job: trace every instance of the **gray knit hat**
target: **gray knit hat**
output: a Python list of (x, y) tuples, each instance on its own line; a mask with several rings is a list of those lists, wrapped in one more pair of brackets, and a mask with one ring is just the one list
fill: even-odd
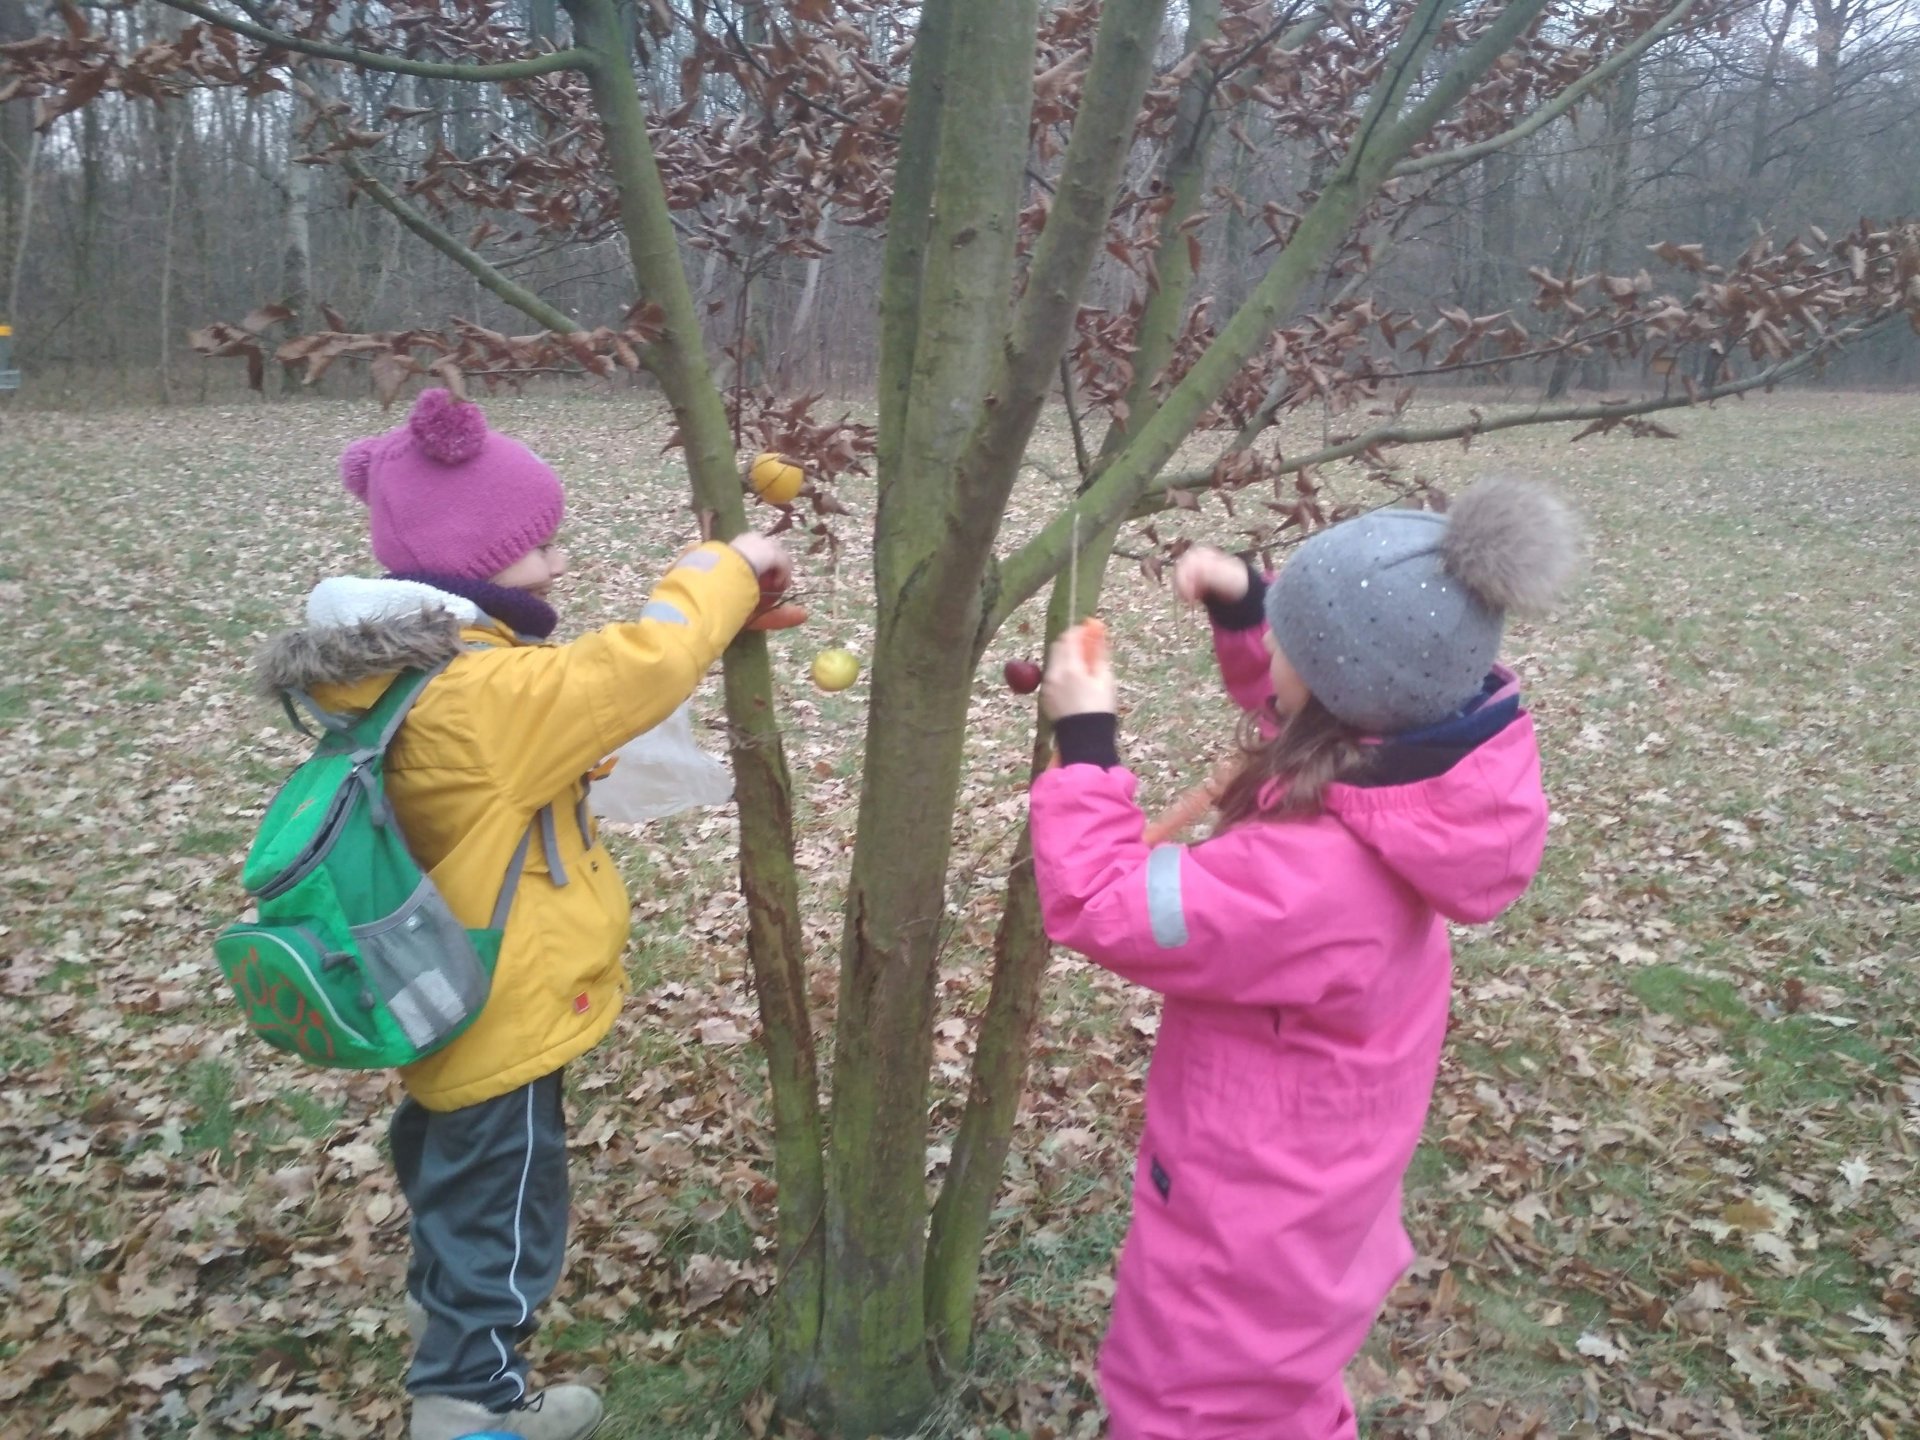
[(1457, 711), (1478, 691), (1497, 654), (1507, 612), (1540, 613), (1551, 605), (1577, 566), (1581, 546), (1573, 513), (1548, 490), (1524, 481), (1492, 480), (1474, 486), (1446, 512), (1386, 509), (1339, 524), (1308, 539), (1283, 567), (1266, 595), (1266, 615), (1276, 643), (1308, 689), (1339, 719), (1371, 734), (1390, 734), (1440, 722)]

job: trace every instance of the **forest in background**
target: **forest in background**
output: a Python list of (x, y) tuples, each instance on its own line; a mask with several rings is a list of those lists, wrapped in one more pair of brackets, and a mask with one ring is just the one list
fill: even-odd
[[(290, 93), (211, 88), (159, 107), (110, 95), (46, 122), (28, 98), (0, 102), (0, 321), (10, 320), (31, 394), (56, 402), (95, 375), (118, 372), (129, 398), (189, 399), (240, 383), (237, 368), (205, 365), (186, 346), (189, 329), (279, 303), (294, 312), (281, 334), (296, 335), (324, 303), (357, 332), (436, 326), (449, 314), (511, 332), (527, 325), (450, 260), (412, 240), (388, 212), (355, 197), (338, 166), (311, 163), (316, 143), (305, 110)], [(1701, 244), (1709, 255), (1729, 254), (1769, 227), (1789, 235), (1808, 222), (1842, 233), (1860, 217), (1920, 214), (1920, 17), (1906, 0), (1769, 0), (1740, 10), (1731, 44), (1679, 30), (1592, 99), (1505, 151), (1438, 181), (1376, 247), (1372, 290), (1385, 306), (1421, 310), (1443, 297), (1479, 316), (1528, 307), (1536, 290), (1526, 271), (1549, 256), (1556, 274), (1634, 273), (1655, 241)], [(738, 195), (678, 212), (689, 268), (716, 348), (731, 347), (773, 389), (869, 393), (879, 353), (871, 298), (879, 286), (884, 231), (821, 207), (815, 255), (739, 253)], [(1314, 182), (1309, 147), (1272, 141), (1277, 112), (1250, 100), (1238, 107), (1212, 170), (1198, 293), (1227, 315), (1243, 300), (1272, 257), (1263, 210)], [(407, 76), (342, 70), (331, 81), (363, 127), (393, 113), (432, 113), (375, 149), (369, 165), (399, 186), (418, 171), (419, 147), (444, 147), (485, 188), (499, 154), (529, 122), (498, 90)], [(455, 234), (484, 237), (505, 271), (587, 326), (615, 321), (632, 303), (632, 279), (614, 215), (573, 217), (574, 240), (501, 235), (498, 220), (442, 187), (430, 202)], [(1920, 361), (1903, 335), (1854, 346), (1814, 379), (1853, 387), (1911, 383)], [(1525, 387), (1599, 390), (1644, 382), (1599, 353), (1513, 365), (1504, 378)], [(687, 25), (635, 32), (656, 113), (672, 116), (679, 104)], [(89, 9), (92, 22), (128, 48), (177, 34), (189, 18), (148, 0)], [(1089, 286), (1088, 303), (1121, 311), (1149, 280), (1109, 256)], [(58, 7), (0, 0), (0, 45), (67, 23)], [(696, 91), (702, 125), (736, 111), (743, 135), (757, 113), (734, 86), (710, 81)], [(750, 26), (753, 4), (703, 6), (708, 27)], [(502, 17), (538, 28), (543, 0), (505, 0)], [(359, 393), (366, 376), (346, 367), (319, 382), (331, 394)], [(550, 204), (589, 203), (557, 176)], [(1178, 61), (1177, 25), (1168, 25), (1162, 69)], [(707, 228), (729, 234), (728, 255), (704, 247)], [(884, 35), (870, 54), (901, 53)]]

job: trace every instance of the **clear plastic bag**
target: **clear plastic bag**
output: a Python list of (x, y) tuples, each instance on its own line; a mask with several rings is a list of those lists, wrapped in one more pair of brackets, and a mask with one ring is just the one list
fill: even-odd
[(636, 823), (660, 818), (694, 808), (718, 806), (730, 801), (734, 784), (726, 765), (694, 744), (689, 705), (683, 704), (660, 724), (629, 742), (611, 757), (615, 762), (611, 775), (594, 783), (590, 793), (591, 809), (603, 819), (618, 823)]

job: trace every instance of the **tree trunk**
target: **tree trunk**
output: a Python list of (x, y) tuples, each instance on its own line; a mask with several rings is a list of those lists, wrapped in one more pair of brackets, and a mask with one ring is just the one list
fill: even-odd
[(1777, 29), (1770, 32), (1766, 57), (1755, 85), (1754, 110), (1749, 135), (1746, 179), (1750, 190), (1773, 158), (1771, 127), (1775, 87), (1778, 83), (1783, 51), (1798, 7), (1798, 0), (1785, 0)]
[(41, 149), (41, 136), (36, 131), (30, 140), (22, 167), (19, 218), (12, 251), (1, 258), (10, 263), (5, 312), (0, 319), (12, 324), (20, 313), (22, 288), (30, 242), (38, 156)]
[[(982, 410), (1004, 343), (1008, 286), (1023, 195), (1037, 7), (1034, 0), (1015, 0), (993, 7), (929, 6), (936, 32), (930, 57), (917, 57), (909, 106), (939, 102), (922, 60), (945, 61), (938, 91), (967, 96), (966, 122), (943, 124), (937, 110), (908, 115), (910, 139), (936, 157), (938, 205), (920, 213), (911, 185), (895, 196), (901, 234), (889, 237), (890, 302), (912, 327), (910, 350), (891, 348), (883, 358), (880, 496), (875, 532), (878, 619), (856, 841), (846, 911), (833, 1079), (821, 1365), (836, 1429), (847, 1437), (896, 1432), (916, 1424), (934, 1398), (925, 1320), (927, 1090), (932, 1047), (932, 1009), (953, 817), (958, 794), (984, 571), (997, 515), (951, 515), (966, 484), (956, 468)], [(910, 262), (900, 252), (919, 239)]]
[(171, 361), (172, 301), (175, 224), (180, 185), (180, 157), (184, 129), (169, 135), (162, 131), (166, 141), (167, 197), (162, 242), (162, 254), (158, 301), (159, 335), (158, 389), (160, 405), (166, 406), (172, 403), (170, 365)]
[[(793, 859), (790, 779), (774, 705), (771, 668), (764, 634), (746, 631), (727, 651), (724, 670), (730, 746), (741, 816), (740, 867), (749, 916), (749, 957), (760, 1007), (773, 1103), (775, 1168), (780, 1193), (777, 1254), (780, 1278), (772, 1324), (776, 1389), (783, 1409), (795, 1414), (812, 1404), (821, 1380), (816, 1351), (821, 1322), (824, 1185), (823, 1140)], [(637, 289), (659, 305), (665, 317), (662, 338), (645, 354), (681, 429), (696, 505), (713, 515), (717, 534), (731, 537), (747, 527), (740, 481), (723, 403), (707, 363), (702, 332), (648, 133), (622, 21), (614, 0), (564, 0), (578, 44), (596, 53), (588, 76), (608, 142), (608, 160)]]
[(787, 386), (804, 355), (803, 347), (809, 343), (822, 272), (822, 259), (814, 255), (805, 261), (801, 292), (788, 328), (779, 374), (774, 382), (781, 387)]
[[(1033, 876), (1030, 837), (1024, 832), (1007, 880), (1003, 912), (996, 936), (993, 982), (976, 1046), (968, 1102), (952, 1147), (952, 1160), (932, 1220), (925, 1289), (927, 1312), (938, 1362), (949, 1375), (963, 1370), (971, 1341), (979, 1268), (995, 1196), (1001, 1183), (1024, 1082), (1032, 1028), (1050, 947), (1043, 930)], [(1134, 380), (1126, 399), (1129, 425), (1143, 424), (1152, 414), (1153, 398), (1184, 316), (1196, 274), (1184, 224), (1198, 208), (1214, 137), (1211, 70), (1197, 65), (1187, 79), (1162, 170), (1162, 188), (1172, 199), (1159, 227), (1156, 267), (1159, 284), (1143, 312), (1136, 339)], [(1057, 585), (1045, 637), (1050, 640), (1091, 610), (1114, 536), (1111, 528), (1075, 554), (1088, 588), (1080, 595)], [(1190, 55), (1210, 43), (1219, 30), (1220, 0), (1191, 0), (1185, 49)], [(1094, 466), (1095, 471), (1123, 447), (1129, 426), (1111, 425)], [(1052, 733), (1043, 719), (1037, 728), (1032, 773), (1045, 767)]]
[[(1075, 126), (1018, 304), (1010, 298), (1013, 248), (1024, 198), (1036, 9), (1030, 2), (1011, 15), (960, 5), (928, 11), (947, 59), (941, 92), (966, 97), (965, 118), (917, 130), (910, 97), (904, 176), (913, 145), (937, 154), (936, 205), (910, 184), (895, 193), (883, 296), (882, 465), (875, 549), (880, 615), (862, 797), (842, 965), (830, 1186), (826, 1353), (835, 1377), (841, 1433), (858, 1436), (911, 1421), (932, 1395), (927, 1328), (945, 1356), (964, 1352), (944, 1325), (967, 1310), (943, 1272), (924, 1269), (926, 1092), (945, 875), (971, 686), (982, 638), (991, 552), (1023, 453), (1058, 367), (1109, 214), (1164, 17), (1165, 0), (1116, 0), (1103, 9)], [(940, 1254), (961, 1258), (969, 1297), (980, 1243), (967, 1224), (943, 1233)], [(983, 1198), (989, 1201), (1000, 1160), (993, 1157)], [(1018, 1067), (1001, 1098), (1017, 1099)]]
[(368, 291), (361, 323), (371, 328), (381, 328), (384, 305), (396, 275), (400, 273), (405, 261), (402, 244), (403, 228), (397, 221), (383, 212), (369, 222), (374, 232), (372, 239), (378, 250), (374, 280)]
[(1837, 94), (1841, 54), (1847, 29), (1855, 17), (1857, 0), (1811, 0), (1814, 17), (1815, 105), (1822, 113), (1830, 108)]
[(98, 317), (98, 299), (94, 287), (94, 249), (99, 227), (105, 154), (105, 139), (101, 107), (87, 106), (79, 116), (81, 181), (80, 202), (73, 247), (73, 293), (76, 307), (91, 320)]
[[(1597, 243), (1594, 263), (1605, 273), (1614, 273), (1622, 267), (1622, 234), (1631, 178), (1634, 134), (1641, 84), (1641, 67), (1636, 63), (1618, 74), (1605, 101), (1606, 133), (1605, 172), (1600, 188)], [(1583, 383), (1590, 389), (1605, 389), (1611, 381), (1612, 364), (1607, 352), (1596, 348), (1583, 365)]]
[[(1555, 274), (1570, 276), (1583, 266), (1586, 255), (1590, 228), (1594, 218), (1596, 188), (1589, 192), (1589, 199), (1563, 235), (1556, 252), (1553, 268)], [(1553, 357), (1545, 389), (1545, 397), (1550, 400), (1562, 398), (1571, 386), (1577, 359), (1564, 349)]]
[[(31, 102), (24, 98), (0, 104), (0, 263), (10, 264), (18, 249), (25, 211), (29, 155), (35, 147)], [(24, 0), (0, 0), (0, 46), (31, 37), (34, 25)], [(17, 323), (19, 317), (10, 310), (0, 320)]]
[[(925, 1275), (925, 1310), (942, 1379), (963, 1374), (971, 1345), (980, 1264), (988, 1234), (993, 1201), (1000, 1187), (1022, 1096), (1043, 978), (1051, 948), (1043, 928), (1032, 874), (1031, 833), (1023, 826), (1012, 865), (995, 939), (990, 994), (977, 1034), (968, 1099), (951, 1150), (951, 1161), (932, 1216)], [(1043, 722), (1038, 726), (1033, 765), (1036, 771), (1047, 763), (1052, 729)]]
[(1518, 213), (1516, 192), (1519, 182), (1518, 160), (1512, 149), (1496, 151), (1486, 159), (1481, 178), (1480, 242), (1472, 282), (1472, 312), (1483, 315), (1505, 309), (1510, 303), (1506, 267), (1513, 265), (1517, 253)]
[[(1253, 250), (1259, 230), (1255, 222), (1260, 203), (1252, 193), (1256, 157), (1251, 144), (1230, 140), (1231, 149), (1227, 185), (1238, 204), (1230, 203), (1226, 211), (1217, 297), (1222, 312), (1230, 313), (1245, 301), (1253, 282)], [(1247, 99), (1237, 107), (1232, 128), (1244, 134), (1251, 127), (1265, 124), (1265, 112)]]
[[(287, 324), (289, 336), (305, 333), (314, 299), (314, 277), (311, 232), (311, 213), (314, 168), (293, 162), (307, 148), (298, 141), (298, 126), (289, 125), (287, 155), (283, 173), (286, 205), (282, 280), (283, 302), (293, 313)], [(285, 367), (282, 372), (282, 393), (295, 393), (301, 386), (295, 367)]]

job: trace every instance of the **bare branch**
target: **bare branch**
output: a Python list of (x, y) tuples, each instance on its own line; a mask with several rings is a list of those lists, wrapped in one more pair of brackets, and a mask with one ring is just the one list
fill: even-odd
[(583, 327), (533, 292), (518, 284), (440, 226), (417, 207), (401, 197), (350, 154), (341, 151), (337, 163), (361, 191), (396, 218), (400, 224), (467, 271), (488, 291), (546, 328), (563, 333), (577, 331)]
[[(1056, 574), (1075, 529), (1096, 536), (1125, 516), (1200, 418), (1272, 332), (1280, 314), (1293, 305), (1313, 274), (1335, 253), (1392, 168), (1538, 18), (1548, 0), (1520, 0), (1508, 5), (1417, 102), (1389, 123), (1366, 123), (1339, 167), (1254, 292), (1111, 464), (1077, 501), (1006, 558), (997, 571), (976, 642), (982, 645), (1016, 608)], [(1379, 122), (1407, 91), (1447, 4), (1430, 0), (1413, 16), (1368, 106), (1368, 121)]]
[[(1538, 406), (1504, 415), (1430, 427), (1381, 426), (1302, 455), (1286, 458), (1264, 473), (1291, 474), (1383, 447), (1437, 443), (1522, 427), (1586, 421), (1612, 422), (1715, 401), (1778, 385), (1840, 348), (1861, 343), (1905, 319), (1905, 311), (1896, 311), (1864, 326), (1836, 333), (1831, 339), (1745, 378), (1697, 391), (1624, 402), (1600, 402), (1584, 405)], [(1174, 489), (1202, 490), (1210, 487), (1213, 470), (1161, 474), (1149, 489), (1155, 496)], [(1136, 516), (1166, 507), (1152, 503), (1135, 512)]]
[(1091, 473), (1092, 463), (1088, 449), (1083, 425), (1076, 399), (1070, 360), (1063, 355), (1060, 364), (1061, 392), (1073, 441), (1080, 482), (1084, 483)]
[(1482, 141), (1456, 149), (1436, 151), (1404, 161), (1392, 171), (1396, 178), (1408, 177), (1451, 166), (1464, 166), (1531, 136), (1573, 108), (1586, 95), (1635, 62), (1698, 7), (1699, 0), (1680, 0), (1640, 37), (1563, 90), (1558, 96), (1506, 131)]
[(481, 83), (496, 83), (529, 79), (559, 71), (584, 70), (590, 58), (588, 51), (574, 48), (497, 64), (462, 64), (422, 61), (296, 36), (226, 14), (198, 0), (160, 0), (161, 4), (270, 47), (339, 62), (361, 69), (411, 75), (422, 78)]

